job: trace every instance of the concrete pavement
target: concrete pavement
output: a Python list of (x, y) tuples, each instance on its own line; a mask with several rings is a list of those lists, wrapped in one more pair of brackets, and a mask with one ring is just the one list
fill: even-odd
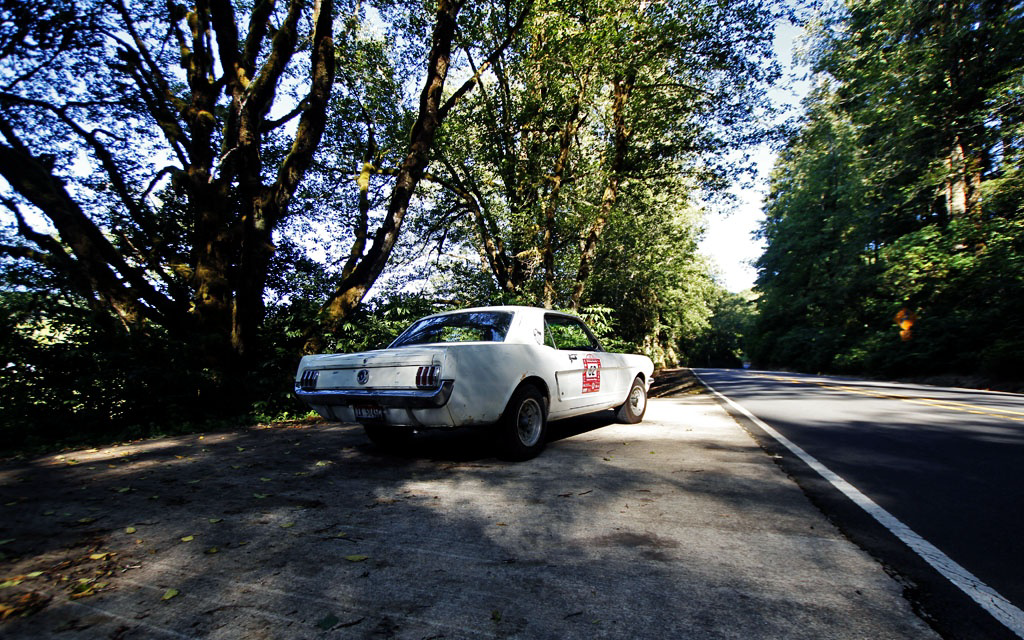
[[(538, 459), (513, 465), (494, 459), (487, 439), (471, 433), (427, 434), (408, 455), (384, 455), (367, 443), (358, 426), (337, 424), (184, 437), (132, 445), (130, 461), (116, 466), (119, 448), (80, 454), (76, 467), (53, 466), (48, 459), (0, 468), (0, 501), (29, 490), (34, 481), (86, 482), (83, 465), (93, 465), (90, 489), (123, 503), (90, 507), (99, 519), (90, 533), (119, 564), (97, 595), (71, 600), (58, 584), (26, 580), (15, 588), (53, 596), (50, 604), (34, 615), (0, 623), (5, 638), (146, 637), (259, 638), (783, 638), (832, 639), (937, 638), (902, 597), (902, 587), (872, 559), (844, 538), (739, 426), (707, 394), (651, 399), (645, 423), (616, 425), (609, 414), (554, 424), (555, 439)], [(17, 510), (31, 507), (33, 514), (67, 510), (66, 524), (77, 517), (73, 491), (6, 506), (3, 539), (45, 535), (45, 521)], [(35, 570), (61, 553), (64, 543), (37, 548), (15, 542), (16, 559), (0, 563), (0, 580)], [(247, 453), (279, 458), (280, 468), (245, 461)], [(156, 513), (141, 513), (147, 500), (160, 506)]]

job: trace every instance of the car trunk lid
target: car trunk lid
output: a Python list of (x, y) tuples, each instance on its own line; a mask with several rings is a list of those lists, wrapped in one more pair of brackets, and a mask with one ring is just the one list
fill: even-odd
[(439, 372), (433, 368), (443, 366), (445, 349), (436, 347), (405, 347), (396, 349), (382, 350), (351, 354), (337, 354), (310, 356), (305, 357), (299, 370), (304, 371), (317, 370), (316, 389), (413, 389), (436, 385)]

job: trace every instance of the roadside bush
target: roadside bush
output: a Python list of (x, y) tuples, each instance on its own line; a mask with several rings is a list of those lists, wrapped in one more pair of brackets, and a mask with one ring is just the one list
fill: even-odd
[(0, 449), (90, 441), (100, 435), (146, 435), (161, 429), (157, 425), (170, 425), (210, 418), (208, 408), (224, 404), (215, 402), (216, 381), (190, 356), (195, 351), (171, 344), (160, 334), (129, 333), (106, 317), (100, 317), (65, 300), (38, 294), (6, 293), (0, 297), (0, 427)]

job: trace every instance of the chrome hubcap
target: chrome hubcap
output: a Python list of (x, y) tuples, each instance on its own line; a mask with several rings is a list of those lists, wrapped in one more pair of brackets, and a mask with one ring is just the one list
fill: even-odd
[(630, 395), (629, 401), (634, 414), (639, 415), (643, 413), (645, 408), (646, 398), (644, 391), (638, 387), (634, 387)]
[(525, 446), (533, 446), (540, 440), (543, 421), (543, 414), (541, 406), (535, 399), (529, 398), (522, 403), (519, 410), (517, 418), (517, 431), (520, 442)]

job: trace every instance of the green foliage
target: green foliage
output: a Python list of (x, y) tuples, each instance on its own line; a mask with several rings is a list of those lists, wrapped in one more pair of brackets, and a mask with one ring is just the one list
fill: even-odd
[(195, 352), (182, 349), (158, 333), (128, 333), (110, 317), (100, 316), (69, 299), (51, 295), (7, 292), (0, 295), (0, 391), (0, 449), (89, 442), (98, 438), (143, 436), (178, 428), (183, 424), (222, 419), (239, 412), (240, 407), (232, 406), (229, 398), (216, 391), (219, 383), (203, 363), (192, 358)]
[(476, 302), (519, 302), (575, 308), (602, 306), (615, 309), (623, 338), (662, 362), (674, 362), (682, 355), (680, 342), (692, 340), (707, 324), (711, 278), (695, 251), (701, 213), (692, 205), (696, 192), (714, 193), (744, 167), (724, 153), (767, 137), (763, 116), (771, 110), (765, 91), (778, 74), (770, 49), (774, 4), (756, 2), (630, 5), (607, 0), (537, 3), (526, 27), (526, 37), (516, 42), (488, 80), (459, 106), (439, 143), (435, 177), (440, 185), (434, 213), (416, 230), (469, 259), (444, 263), (447, 295)]
[(448, 310), (447, 305), (436, 305), (429, 299), (420, 295), (399, 293), (377, 300), (361, 308), (353, 318), (345, 322), (338, 334), (332, 337), (332, 345), (329, 351), (340, 352), (351, 352), (385, 348), (416, 320), (426, 315)]
[(662, 200), (663, 191), (652, 181), (640, 186), (622, 205), (604, 237), (595, 259), (595, 271), (587, 285), (585, 295), (592, 303), (615, 309), (621, 338), (633, 346), (632, 350), (645, 353), (660, 366), (672, 366), (688, 360), (691, 347), (708, 326), (713, 296), (718, 292), (707, 264), (697, 252), (700, 212), (684, 203)]
[(603, 348), (610, 352), (628, 353), (636, 351), (636, 345), (623, 339), (616, 320), (616, 313), (613, 308), (604, 306), (591, 306), (580, 310), (579, 314), (596, 335), (601, 343)]
[[(954, 373), (1020, 377), (1008, 363), (1019, 353), (1024, 293), (1024, 207), (1020, 178), (1024, 147), (1024, 113), (1020, 108), (1024, 62), (1024, 16), (1019, 5), (1000, 2), (973, 4), (886, 3), (852, 0), (822, 25), (811, 54), (819, 77), (801, 127), (781, 154), (775, 169), (762, 232), (768, 248), (758, 263), (759, 315), (750, 349), (756, 364), (807, 370), (910, 376)], [(917, 319), (902, 340), (895, 318), (901, 309)]]
[(754, 298), (749, 292), (745, 294), (734, 294), (718, 289), (711, 305), (711, 314), (707, 329), (700, 334), (691, 349), (690, 355), (687, 363), (691, 366), (739, 368), (746, 362), (746, 341), (756, 319), (756, 307)]

